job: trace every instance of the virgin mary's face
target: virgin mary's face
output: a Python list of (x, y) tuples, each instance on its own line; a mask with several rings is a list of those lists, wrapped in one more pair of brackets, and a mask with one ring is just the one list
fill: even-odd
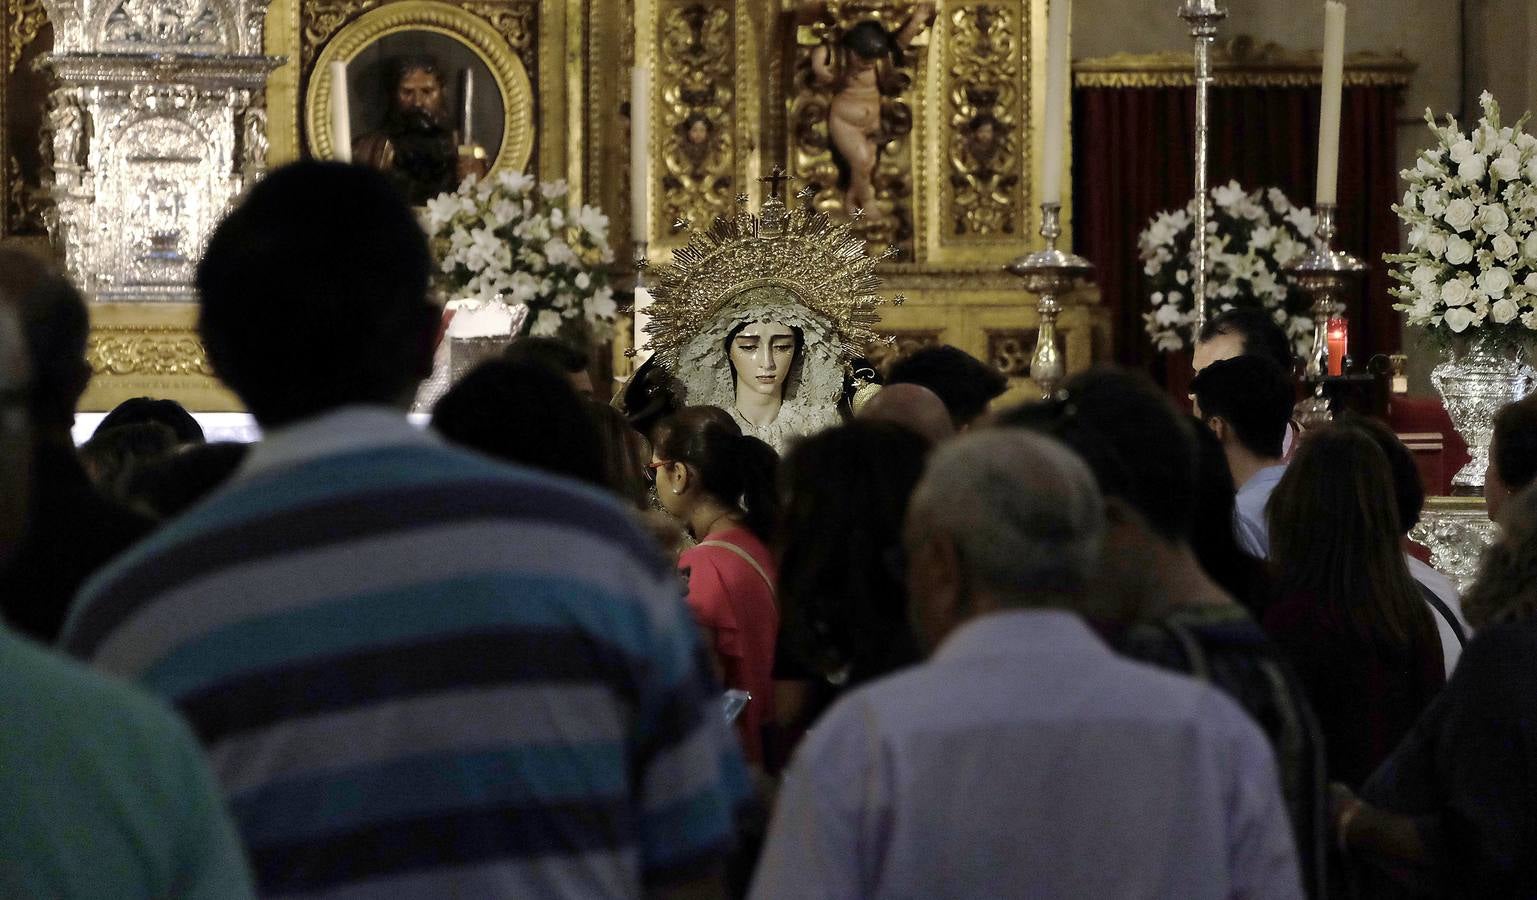
[(732, 339), (728, 354), (736, 374), (736, 388), (738, 392), (748, 391), (767, 396), (782, 396), (785, 381), (794, 361), (796, 345), (795, 333), (791, 327), (780, 322), (766, 321), (746, 324)]

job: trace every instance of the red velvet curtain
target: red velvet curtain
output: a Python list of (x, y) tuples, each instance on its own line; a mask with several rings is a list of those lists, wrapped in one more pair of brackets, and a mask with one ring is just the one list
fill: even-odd
[[(1156, 212), (1184, 206), (1193, 195), (1194, 88), (1133, 88), (1081, 87), (1074, 91), (1074, 249), (1093, 262), (1105, 305), (1112, 313), (1117, 361), (1150, 371), (1163, 382), (1183, 380), (1162, 355), (1155, 351), (1143, 329), (1144, 291), (1136, 247), (1137, 236)], [(1339, 180), (1340, 211), (1338, 243), (1371, 266), (1363, 288), (1349, 302), (1351, 356), (1361, 362), (1374, 353), (1396, 351), (1400, 345), (1400, 321), (1387, 290), (1392, 285), (1381, 256), (1399, 248), (1399, 225), (1390, 207), (1401, 193), (1396, 164), (1397, 115), (1402, 88), (1355, 86), (1344, 89)], [(1210, 183), (1217, 186), (1236, 178), (1245, 188), (1280, 187), (1294, 202), (1313, 206), (1320, 91), (1315, 87), (1214, 87), (1211, 92)]]

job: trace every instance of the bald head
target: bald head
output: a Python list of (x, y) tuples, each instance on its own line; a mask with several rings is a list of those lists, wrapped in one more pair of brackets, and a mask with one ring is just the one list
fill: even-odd
[(954, 436), (955, 430), (947, 408), (937, 394), (928, 388), (914, 383), (899, 383), (883, 387), (862, 407), (856, 417), (862, 420), (884, 422), (898, 425), (916, 433), (936, 445)]
[(1077, 456), (1052, 438), (1013, 429), (986, 429), (956, 438), (936, 450), (910, 501), (905, 544), (909, 554), (909, 587), (915, 603), (916, 627), (931, 646), (966, 618), (995, 608), (1054, 606), (1094, 616), (1085, 589), (1099, 556), (1104, 528), (1103, 500), (1089, 469)]

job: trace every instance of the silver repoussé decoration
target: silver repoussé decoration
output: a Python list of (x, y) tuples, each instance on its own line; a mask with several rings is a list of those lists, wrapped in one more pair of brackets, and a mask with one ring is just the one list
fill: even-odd
[(1015, 260), (1006, 267), (1009, 272), (1023, 279), (1026, 290), (1039, 295), (1039, 321), (1036, 347), (1030, 365), (1030, 376), (1042, 392), (1043, 399), (1050, 399), (1065, 374), (1065, 361), (1056, 341), (1056, 321), (1061, 308), (1059, 297), (1092, 271), (1092, 264), (1080, 256), (1057, 249), (1056, 243), (1060, 235), (1060, 204), (1043, 203), (1040, 234), (1046, 241), (1046, 248)]
[(1537, 372), (1523, 360), (1525, 355), (1516, 350), (1506, 351), (1486, 337), (1476, 337), (1465, 350), (1451, 352), (1448, 359), (1431, 370), (1431, 381), (1443, 399), (1449, 417), (1467, 445), (1470, 461), (1459, 470), (1452, 479), (1453, 495), (1481, 495), (1483, 490), (1495, 414), (1504, 406), (1528, 395), (1537, 384)]
[(1194, 193), (1196, 200), (1193, 243), (1194, 262), (1195, 322), (1192, 337), (1197, 337), (1206, 320), (1207, 247), (1206, 242), (1209, 123), (1209, 89), (1213, 79), (1211, 71), (1211, 52), (1218, 30), (1218, 25), (1229, 14), (1218, 0), (1184, 0), (1177, 14), (1188, 23), (1194, 43), (1195, 81), (1195, 130)]
[(262, 99), (268, 74), (283, 60), (263, 55), (263, 26), (268, 0), (42, 0), (55, 34), (53, 49), (37, 65), (54, 77), (41, 138), (45, 188), (54, 205), (44, 213), (52, 238), (62, 250), (70, 276), (94, 301), (194, 301), (193, 269), (209, 233), (232, 200), (265, 172), (268, 144)]

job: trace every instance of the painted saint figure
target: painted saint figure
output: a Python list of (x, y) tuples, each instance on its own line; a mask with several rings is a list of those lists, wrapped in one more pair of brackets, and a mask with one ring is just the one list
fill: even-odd
[(353, 160), (383, 171), (414, 206), (420, 206), (441, 193), (454, 190), (466, 175), (484, 176), (490, 168), (484, 149), (477, 145), (463, 146), (448, 107), (445, 79), (439, 63), (429, 55), (399, 58), (391, 67), (387, 88), (387, 110), (381, 129), (358, 138), (353, 144)]
[(883, 95), (896, 95), (906, 88), (907, 79), (900, 71), (906, 52), (918, 35), (933, 21), (937, 10), (932, 2), (917, 3), (901, 28), (893, 34), (877, 20), (862, 21), (844, 31), (836, 46), (824, 44), (812, 50), (811, 66), (817, 84), (831, 88), (833, 95), (828, 114), (828, 135), (848, 213), (863, 210), (867, 215), (876, 216), (874, 177), (883, 141), (881, 131), (881, 103)]

